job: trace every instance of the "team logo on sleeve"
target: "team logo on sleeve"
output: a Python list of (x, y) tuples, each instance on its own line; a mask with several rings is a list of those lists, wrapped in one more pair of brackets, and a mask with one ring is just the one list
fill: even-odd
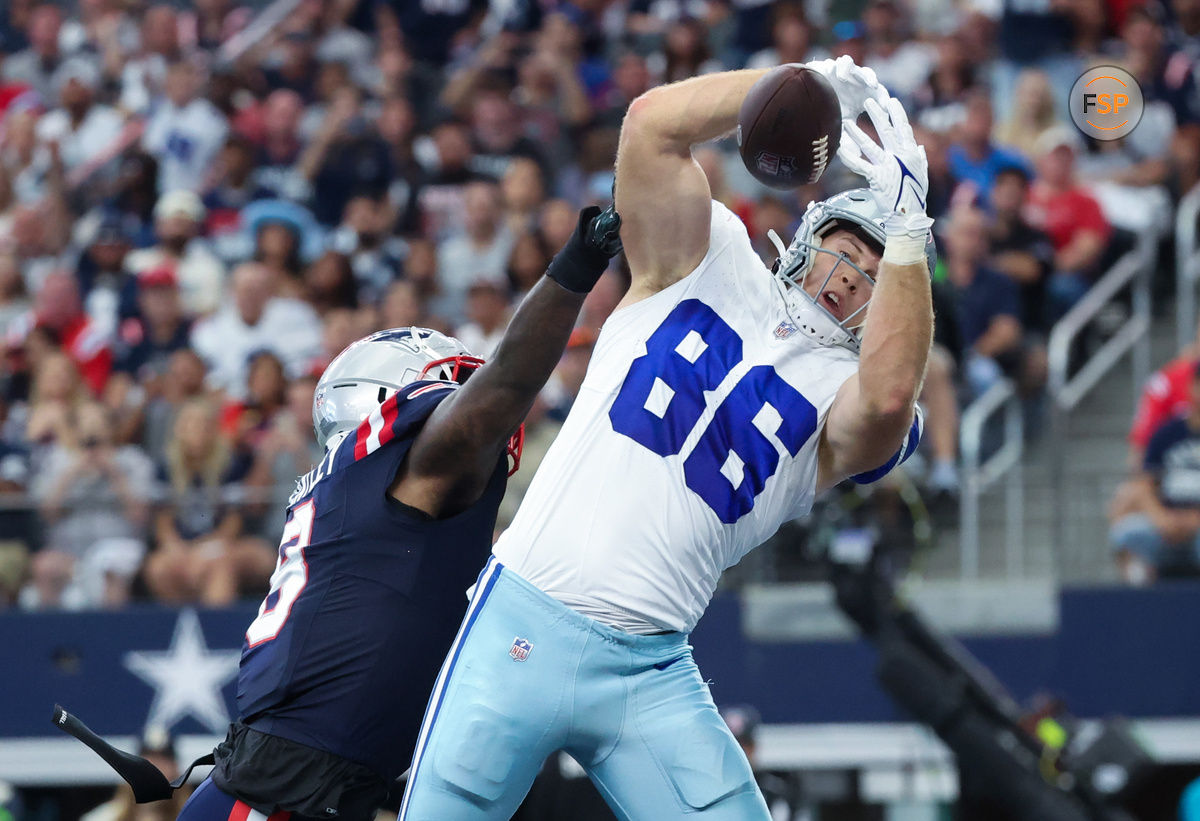
[(532, 644), (526, 640), (516, 636), (509, 651), (510, 657), (517, 661), (525, 661), (528, 657), (532, 649)]

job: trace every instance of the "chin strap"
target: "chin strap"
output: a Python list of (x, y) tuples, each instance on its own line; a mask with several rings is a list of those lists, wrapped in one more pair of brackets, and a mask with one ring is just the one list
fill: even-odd
[(780, 259), (780, 263), (782, 266), (782, 258), (786, 255), (787, 249), (782, 240), (774, 229), (768, 229), (767, 234), (768, 238), (773, 244), (777, 250)]

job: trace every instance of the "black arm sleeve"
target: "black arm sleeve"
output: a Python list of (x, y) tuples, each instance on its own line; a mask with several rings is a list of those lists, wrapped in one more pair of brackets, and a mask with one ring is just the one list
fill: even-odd
[[(413, 444), (406, 465), (393, 494), (399, 500), (436, 516), (471, 505), (485, 487), (502, 447), (520, 424), (561, 357), (586, 293), (560, 284), (561, 279), (589, 290), (606, 268), (610, 250), (614, 254), (620, 246), (615, 232), (620, 220), (609, 219), (598, 231), (595, 224), (603, 215), (597, 208), (585, 209), (576, 230), (541, 281), (530, 292), (515, 313), (493, 357), (467, 380), (466, 384), (436, 409)], [(420, 488), (404, 489), (414, 479)]]

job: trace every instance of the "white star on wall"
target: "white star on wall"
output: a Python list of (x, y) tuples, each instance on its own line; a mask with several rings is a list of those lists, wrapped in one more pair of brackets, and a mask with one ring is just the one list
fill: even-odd
[(181, 610), (167, 651), (130, 651), (125, 654), (123, 663), (129, 670), (156, 690), (146, 724), (169, 729), (186, 716), (191, 715), (215, 733), (223, 733), (227, 728), (229, 720), (221, 690), (238, 673), (240, 650), (209, 651), (197, 615), (193, 609)]

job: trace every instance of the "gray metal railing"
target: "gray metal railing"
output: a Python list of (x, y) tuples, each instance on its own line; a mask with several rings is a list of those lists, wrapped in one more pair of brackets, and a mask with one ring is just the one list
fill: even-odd
[(1200, 184), (1197, 184), (1181, 199), (1176, 212), (1175, 238), (1176, 266), (1176, 350), (1182, 349), (1191, 343), (1196, 335), (1196, 320), (1197, 282), (1200, 278), (1200, 250), (1197, 246), (1197, 221), (1200, 216)]
[[(1021, 575), (1023, 571), (1022, 533), (1024, 516), (1024, 493), (1022, 463), (1024, 436), (1022, 406), (1014, 385), (1009, 379), (1003, 379), (970, 404), (962, 413), (960, 424), (960, 448), (964, 472), (960, 511), (960, 573), (965, 578), (978, 578), (980, 561), (980, 497), (990, 486), (1005, 478), (1005, 538), (1006, 574), (1011, 577)], [(1003, 440), (999, 448), (984, 460), (983, 453), (985, 434), (990, 419), (1000, 411), (1004, 411)]]
[[(1071, 432), (1069, 424), (1070, 416), (1084, 398), (1127, 353), (1131, 352), (1134, 391), (1139, 391), (1149, 372), (1151, 310), (1150, 281), (1157, 254), (1155, 239), (1142, 237), (1135, 248), (1120, 258), (1052, 329), (1048, 346), (1048, 390), (1051, 418), (1051, 482), (1058, 513), (1054, 527), (1054, 555), (1059, 576), (1062, 570), (1061, 555), (1068, 545), (1071, 536), (1066, 515), (1070, 490), (1066, 481), (1066, 442)], [(1093, 352), (1075, 373), (1071, 374), (1071, 352), (1082, 331), (1127, 287), (1133, 288), (1130, 314), (1112, 336)]]

